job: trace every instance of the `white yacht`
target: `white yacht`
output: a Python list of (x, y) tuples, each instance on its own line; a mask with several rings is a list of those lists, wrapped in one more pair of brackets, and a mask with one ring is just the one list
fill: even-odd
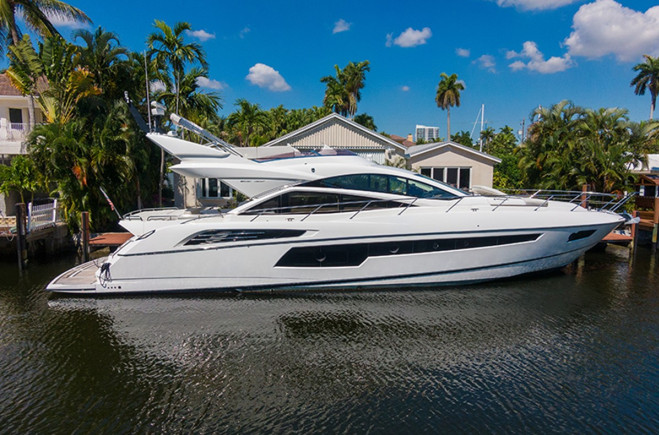
[(471, 283), (563, 267), (572, 262), (626, 220), (614, 211), (625, 202), (613, 199), (599, 210), (585, 204), (590, 194), (575, 193), (570, 202), (556, 201), (553, 197), (491, 196), (473, 195), (410, 171), (375, 164), (355, 155), (324, 149), (313, 155), (302, 155), (291, 148), (287, 154), (263, 159), (249, 159), (212, 136), (210, 145), (197, 144), (171, 136), (151, 133), (149, 139), (182, 161), (171, 169), (185, 176), (219, 178), (252, 198), (230, 212), (164, 209), (139, 211), (126, 215), (120, 223), (135, 236), (108, 257), (77, 266), (54, 279), (46, 288), (53, 292), (84, 295), (219, 291), (250, 291), (403, 287)]

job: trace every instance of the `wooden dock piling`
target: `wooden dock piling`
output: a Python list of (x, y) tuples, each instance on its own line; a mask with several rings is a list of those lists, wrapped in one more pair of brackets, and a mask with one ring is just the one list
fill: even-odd
[(89, 245), (90, 235), (89, 216), (89, 212), (81, 212), (81, 219), (82, 241), (82, 253), (83, 261), (85, 262), (89, 261), (89, 256), (90, 252)]
[(22, 274), (27, 265), (27, 247), (26, 238), (27, 234), (26, 221), (26, 207), (24, 203), (18, 203), (16, 206), (16, 243), (19, 274)]

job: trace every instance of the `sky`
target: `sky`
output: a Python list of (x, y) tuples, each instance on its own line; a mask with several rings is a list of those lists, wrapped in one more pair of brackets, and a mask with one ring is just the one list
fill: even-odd
[[(451, 132), (480, 130), (479, 112), (484, 104), (484, 124), (497, 130), (507, 125), (518, 131), (537, 106), (547, 107), (565, 99), (586, 108), (616, 107), (628, 109), (630, 120), (639, 121), (649, 119), (650, 95), (636, 96), (630, 82), (636, 74), (632, 69), (647, 54), (659, 57), (659, 6), (656, 0), (487, 0), (381, 1), (335, 0), (331, 2), (270, 0), (212, 1), (149, 0), (101, 2), (97, 0), (69, 0), (71, 4), (83, 10), (94, 22), (84, 27), (93, 31), (99, 26), (118, 35), (121, 44), (135, 51), (145, 51), (147, 35), (154, 31), (154, 19), (162, 20), (171, 26), (180, 21), (189, 22), (193, 31), (186, 33), (186, 40), (199, 42), (207, 54), (209, 77), (200, 84), (222, 96), (224, 117), (234, 110), (236, 100), (242, 97), (266, 110), (281, 105), (290, 109), (322, 105), (325, 86), (319, 79), (334, 74), (334, 64), (342, 68), (349, 62), (370, 61), (358, 113), (372, 115), (379, 131), (402, 136), (413, 133), (416, 124), (440, 126), (440, 136), (446, 136), (446, 112), (436, 107), (435, 96), (441, 73), (456, 74), (464, 84), (460, 106), (451, 109)], [(55, 21), (62, 35), (69, 37), (79, 24)]]

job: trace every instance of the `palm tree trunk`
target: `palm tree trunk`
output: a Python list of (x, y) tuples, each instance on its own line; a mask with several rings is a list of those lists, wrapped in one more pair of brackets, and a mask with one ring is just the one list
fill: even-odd
[(450, 106), (448, 106), (447, 109), (447, 141), (451, 141), (451, 137), (450, 120)]
[(28, 95), (28, 132), (29, 132), (33, 131), (35, 124), (35, 109), (34, 96), (31, 92)]
[(656, 95), (652, 95), (651, 98), (651, 105), (650, 120), (653, 120), (653, 116), (656, 105)]
[(13, 45), (17, 45), (20, 40), (15, 20), (16, 6), (14, 2), (10, 1), (8, 6), (11, 8), (11, 12), (8, 14), (7, 19), (8, 22), (7, 25), (9, 28), (12, 40)]

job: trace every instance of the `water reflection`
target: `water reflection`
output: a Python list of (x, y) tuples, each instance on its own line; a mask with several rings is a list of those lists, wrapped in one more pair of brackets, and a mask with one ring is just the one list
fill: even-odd
[(30, 277), (0, 283), (0, 426), (11, 432), (181, 432), (302, 432), (501, 431), (652, 431), (659, 415), (655, 398), (658, 385), (659, 296), (654, 256), (640, 255), (629, 258), (622, 250), (591, 254), (562, 272), (470, 287), (396, 291), (224, 296), (90, 299), (48, 298), (42, 290), (44, 283), (67, 265), (46, 265), (30, 269)]

